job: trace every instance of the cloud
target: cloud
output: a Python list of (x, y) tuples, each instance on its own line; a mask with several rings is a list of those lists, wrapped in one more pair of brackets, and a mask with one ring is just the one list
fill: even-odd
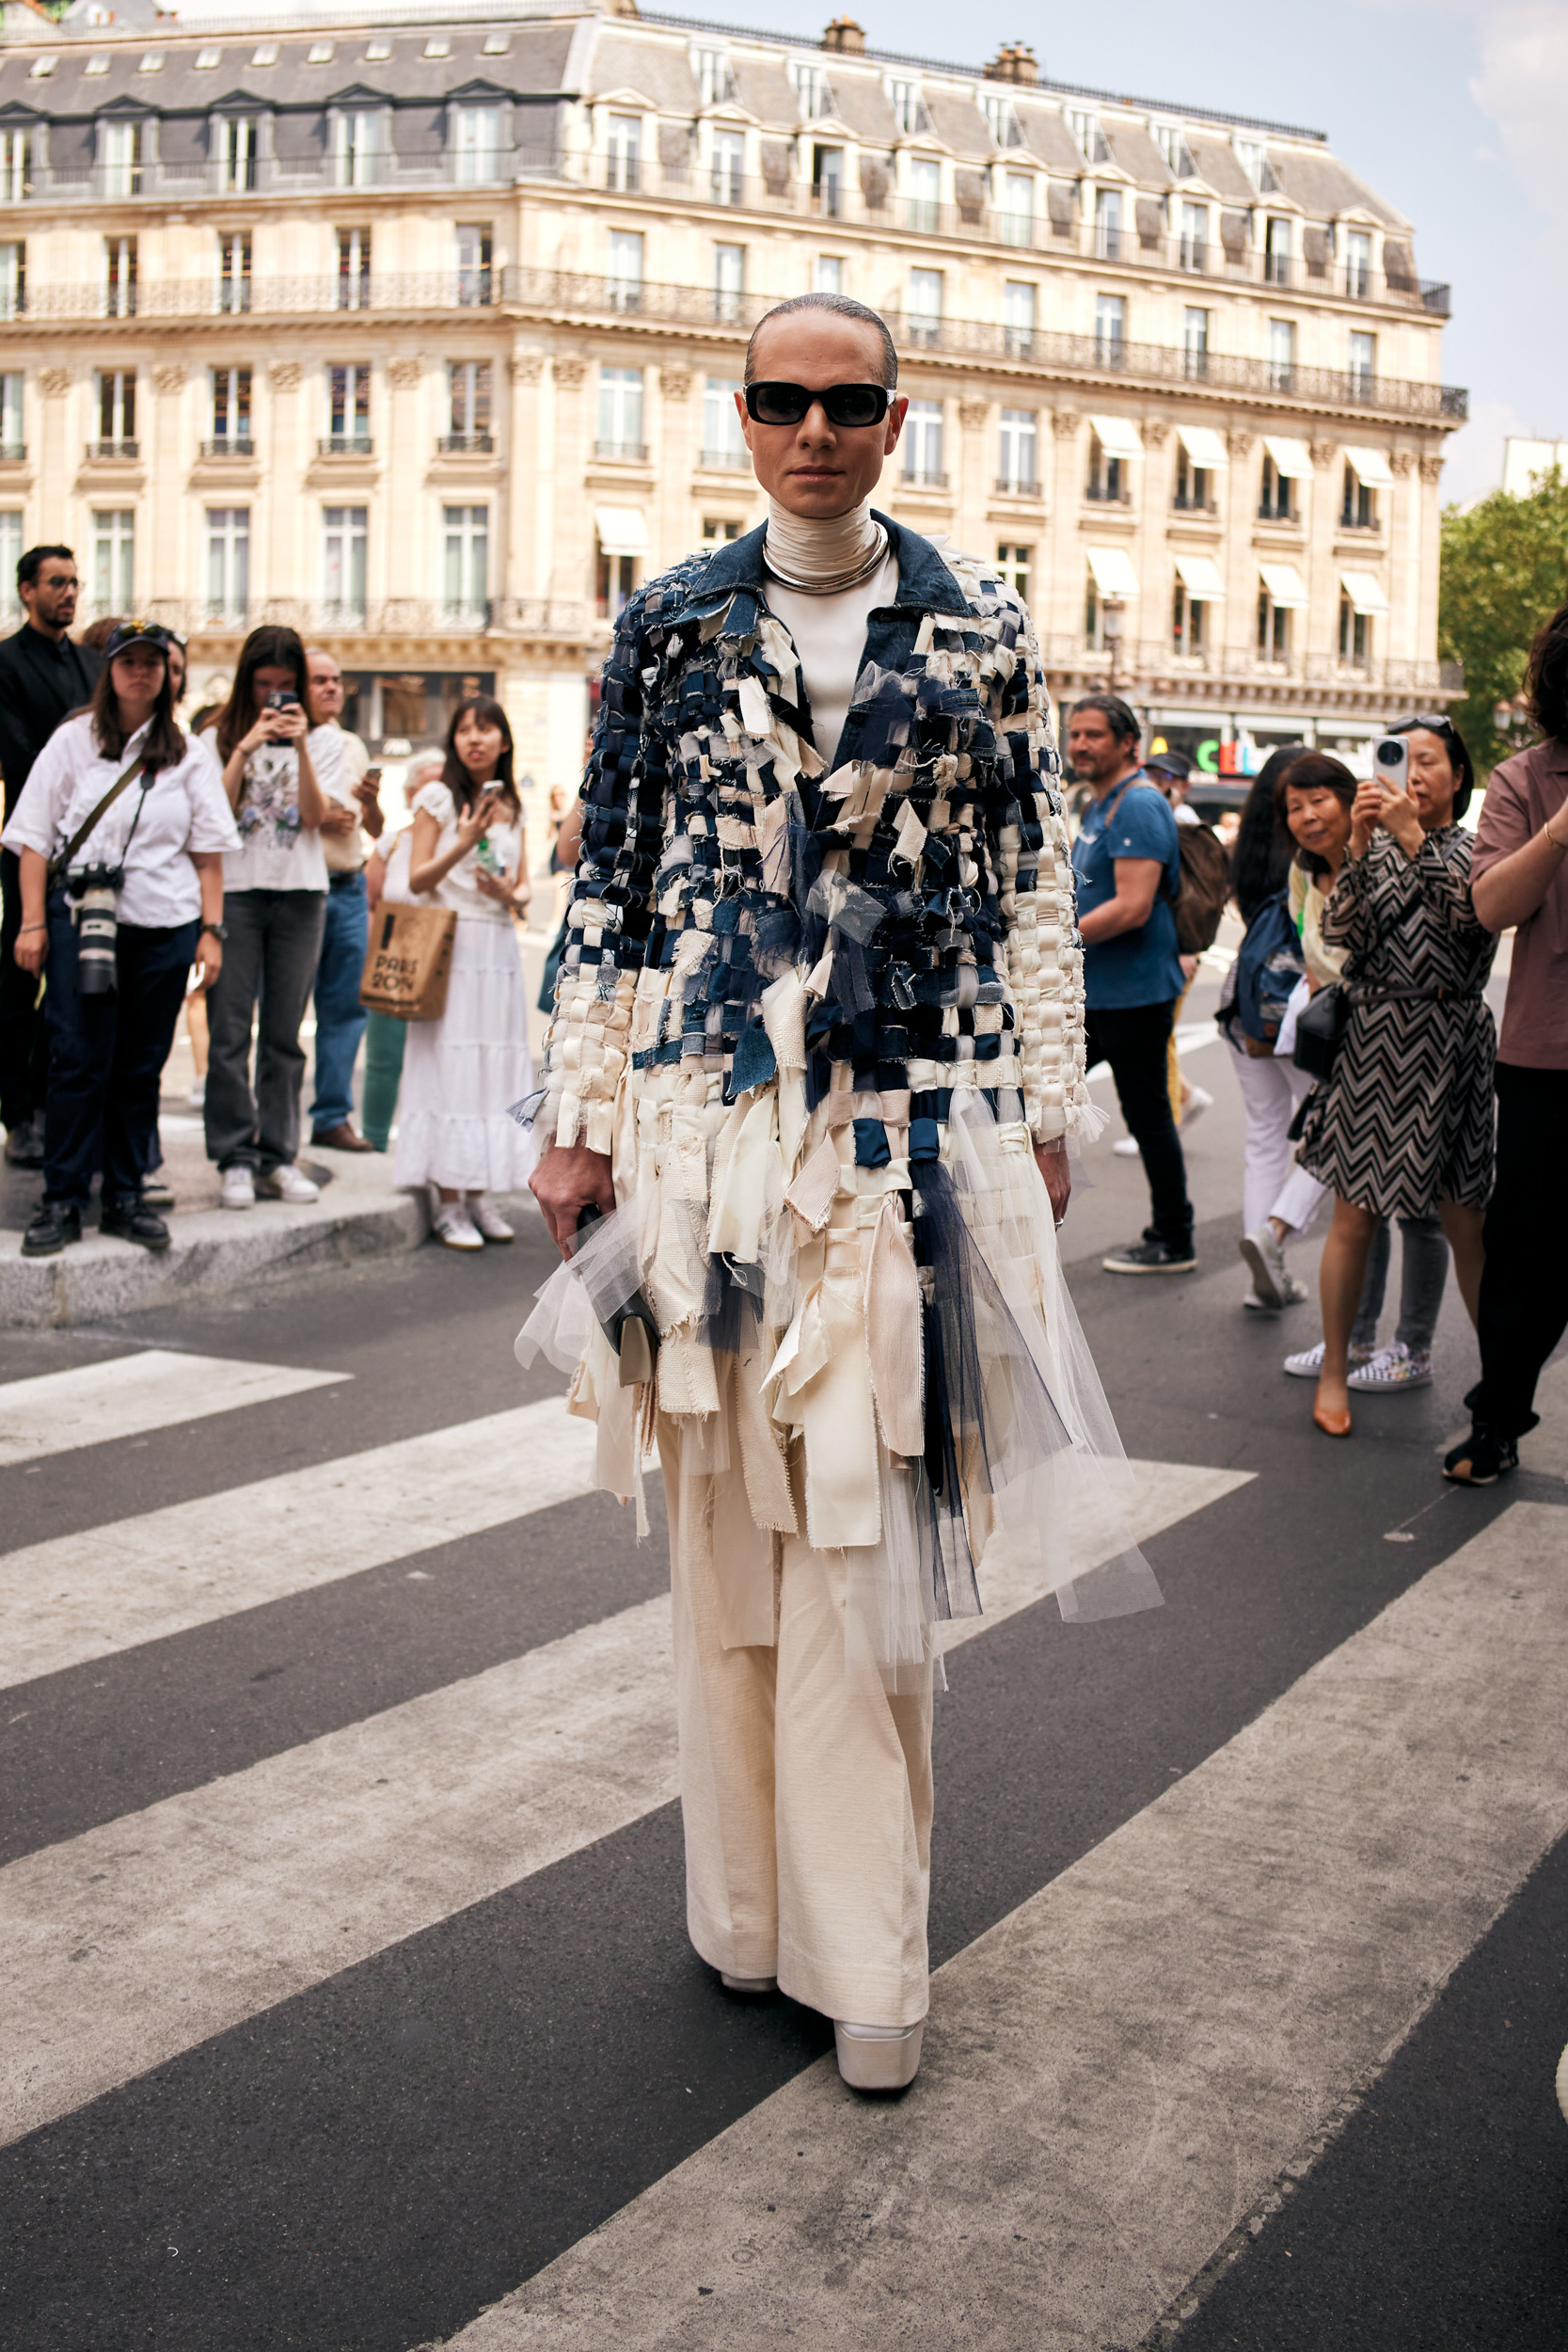
[(1506, 0), (1476, 11), (1475, 22), (1481, 68), (1469, 84), (1474, 102), (1497, 128), (1510, 165), (1537, 206), (1557, 228), (1568, 227), (1568, 175), (1563, 167), (1564, 120), (1568, 119), (1568, 13), (1558, 0)]

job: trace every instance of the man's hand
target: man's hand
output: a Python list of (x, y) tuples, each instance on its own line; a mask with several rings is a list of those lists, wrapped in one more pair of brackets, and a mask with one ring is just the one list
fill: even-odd
[(318, 829), (324, 834), (336, 836), (353, 834), (358, 823), (358, 814), (356, 809), (335, 803), (330, 803)]
[(1070, 1198), (1071, 1181), (1068, 1152), (1064, 1141), (1053, 1140), (1047, 1143), (1035, 1145), (1035, 1158), (1048, 1191), (1054, 1223), (1059, 1228), (1063, 1222)]
[(530, 1187), (540, 1205), (555, 1244), (564, 1259), (570, 1259), (576, 1245), (578, 1217), (582, 1208), (593, 1205), (608, 1216), (616, 1208), (610, 1156), (579, 1144), (569, 1147), (550, 1146), (530, 1177)]
[(380, 839), (385, 824), (385, 815), (378, 801), (381, 770), (372, 767), (359, 783), (351, 787), (353, 799), (357, 803), (361, 821), (367, 834), (372, 841)]

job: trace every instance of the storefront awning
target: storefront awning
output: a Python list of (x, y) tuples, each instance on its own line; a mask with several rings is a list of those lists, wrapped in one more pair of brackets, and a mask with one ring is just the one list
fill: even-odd
[(1122, 598), (1135, 597), (1139, 592), (1136, 573), (1127, 550), (1119, 548), (1088, 548), (1085, 552), (1096, 585), (1101, 596)]
[(1346, 447), (1345, 455), (1359, 482), (1367, 487), (1394, 487), (1394, 478), (1386, 454), (1374, 450), (1356, 447)]
[(644, 515), (641, 508), (600, 506), (595, 511), (595, 529), (600, 549), (607, 555), (646, 556), (650, 549), (650, 542)]
[(1175, 559), (1177, 572), (1192, 599), (1200, 602), (1223, 601), (1226, 594), (1224, 580), (1213, 559), (1207, 555), (1178, 553)]
[(1264, 587), (1272, 603), (1279, 609), (1307, 609), (1309, 602), (1307, 589), (1295, 566), (1288, 564), (1260, 564), (1259, 572)]
[(1136, 426), (1130, 419), (1114, 416), (1091, 416), (1089, 422), (1106, 455), (1132, 459), (1138, 458), (1144, 453), (1142, 441)]
[(1281, 477), (1295, 480), (1310, 480), (1314, 470), (1308, 446), (1304, 441), (1283, 437), (1264, 436), (1264, 448), (1274, 463), (1276, 471)]
[(1207, 471), (1227, 469), (1228, 452), (1222, 435), (1214, 428), (1185, 424), (1179, 426), (1179, 437), (1193, 465)]
[(1340, 575), (1343, 593), (1350, 601), (1354, 612), (1359, 615), (1386, 615), (1390, 609), (1386, 593), (1376, 579), (1370, 574), (1358, 571), (1345, 571)]

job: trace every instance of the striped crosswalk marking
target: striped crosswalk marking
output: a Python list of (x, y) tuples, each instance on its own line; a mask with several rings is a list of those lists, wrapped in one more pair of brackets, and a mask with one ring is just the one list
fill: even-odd
[[(669, 1597), (659, 1597), (494, 1668), (14, 1863), (0, 1872), (0, 1937), (10, 1979), (0, 2026), (0, 2138), (8, 2140), (254, 2013), (627, 1825), (676, 1794)], [(1139, 1464), (1134, 1532), (1142, 1540), (1248, 1482), (1246, 1474), (1195, 1466)], [(978, 1634), (1040, 1597), (1041, 1587), (1015, 1565), (988, 1594), (988, 1615), (964, 1630)]]
[(106, 1361), (8, 1383), (0, 1390), (0, 1469), (290, 1396), (346, 1379), (348, 1375), (233, 1360), (150, 1348)]
[(469, 2352), (650, 2352), (692, 2339), (735, 2352), (784, 2342), (899, 2352), (917, 2341), (1093, 2348), (1137, 2344), (1356, 2090), (1377, 2073), (1531, 1868), (1568, 1826), (1561, 1700), (1568, 1666), (1562, 1506), (1518, 1503), (1306, 1675), (1225, 1747), (937, 1973), (922, 2076), (898, 2106), (856, 2100), (825, 2059), (750, 2113), (453, 2340)]
[(369, 1569), (568, 1501), (589, 1490), (596, 1432), (552, 1398), (0, 1555), (0, 1687), (52, 1673)]

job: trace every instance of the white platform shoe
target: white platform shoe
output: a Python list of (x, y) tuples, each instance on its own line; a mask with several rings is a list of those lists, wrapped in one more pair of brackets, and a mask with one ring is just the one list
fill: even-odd
[(886, 2092), (904, 2090), (914, 2079), (921, 2058), (925, 2019), (902, 2029), (834, 2021), (835, 2044), (839, 2072), (847, 2085), (859, 2090)]

